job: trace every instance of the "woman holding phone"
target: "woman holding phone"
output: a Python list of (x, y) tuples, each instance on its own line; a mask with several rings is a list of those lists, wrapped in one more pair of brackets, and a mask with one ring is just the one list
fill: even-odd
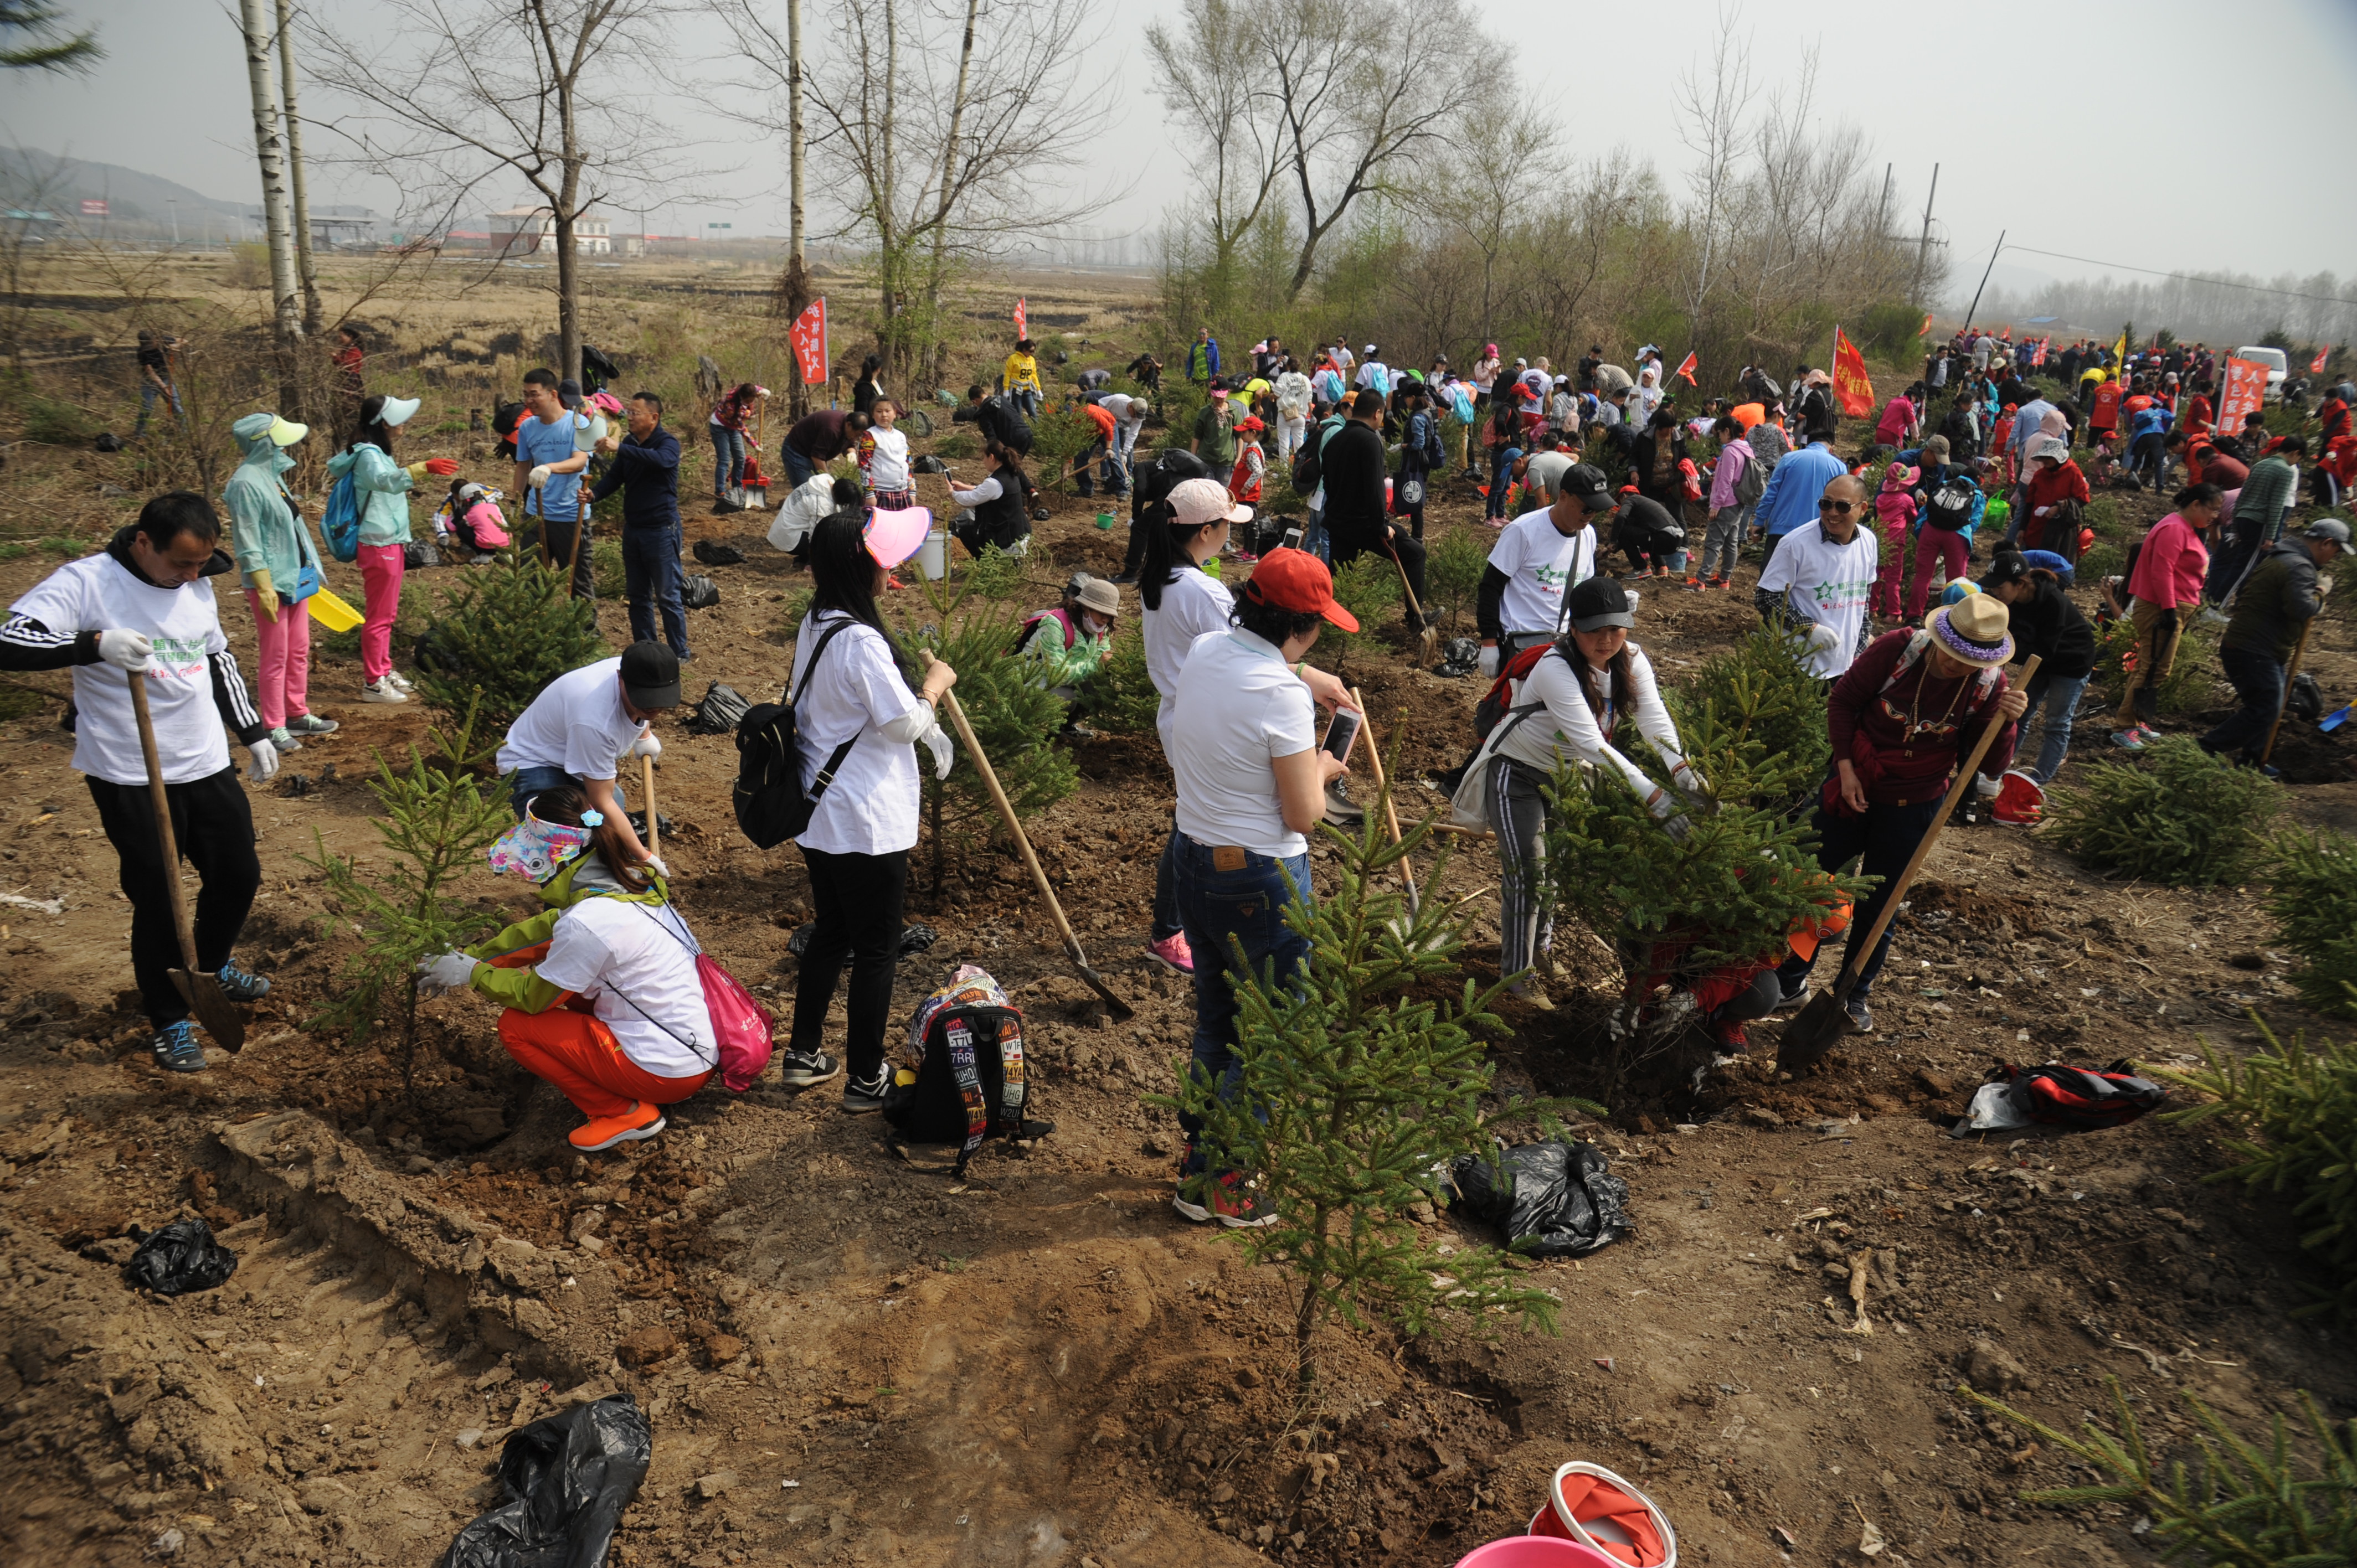
[[(1304, 682), (1302, 660), (1327, 622), (1354, 632), (1359, 623), (1335, 601), (1328, 566), (1306, 552), (1280, 548), (1262, 558), (1234, 607), (1231, 627), (1196, 639), (1166, 703), (1162, 731), (1178, 785), (1177, 829), (1165, 862), (1173, 868), (1178, 913), (1196, 961), (1191, 1075), (1233, 1094), (1243, 1069), (1235, 1054), (1239, 1006), (1232, 981), (1272, 971), (1284, 984), (1306, 961), (1308, 943), (1285, 922), (1289, 905), (1312, 895), (1307, 834), (1322, 817), (1327, 784), (1347, 770), (1343, 759), (1318, 746), (1312, 689)], [(1275, 1215), (1249, 1180), (1250, 1150), (1203, 1149), (1200, 1119), (1181, 1114), (1187, 1142), (1175, 1208), (1188, 1219), (1244, 1228), (1271, 1224)]]
[[(1464, 777), (1457, 800), (1458, 816), (1484, 822), (1497, 832), (1502, 867), (1501, 974), (1524, 972), (1551, 939), (1551, 898), (1545, 873), (1546, 798), (1559, 758), (1617, 770), (1673, 834), (1684, 834), (1686, 805), (1708, 800), (1706, 783), (1684, 757), (1674, 722), (1663, 704), (1650, 660), (1628, 635), (1634, 623), (1631, 596), (1618, 579), (1596, 575), (1573, 587), (1565, 605), (1570, 628), (1536, 664)], [(1674, 791), (1658, 784), (1613, 744), (1621, 726), (1631, 726), (1668, 767)], [(1512, 988), (1541, 1007), (1552, 1006), (1536, 982), (1526, 975)]]

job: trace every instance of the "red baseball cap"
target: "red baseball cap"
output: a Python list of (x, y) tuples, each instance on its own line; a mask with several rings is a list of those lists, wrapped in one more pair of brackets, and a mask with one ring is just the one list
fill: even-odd
[(1262, 556), (1243, 587), (1246, 596), (1253, 601), (1299, 613), (1316, 613), (1346, 632), (1360, 631), (1359, 620), (1337, 602), (1333, 595), (1331, 573), (1324, 562), (1306, 551), (1280, 547)]

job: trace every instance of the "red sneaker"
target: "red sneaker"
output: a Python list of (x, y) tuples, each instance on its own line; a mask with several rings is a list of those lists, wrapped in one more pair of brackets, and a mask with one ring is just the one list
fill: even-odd
[(1215, 1176), (1206, 1175), (1182, 1179), (1174, 1201), (1175, 1210), (1196, 1223), (1216, 1222), (1232, 1229), (1261, 1228), (1275, 1224), (1278, 1217), (1264, 1193), (1249, 1186), (1240, 1173), (1229, 1172)]
[(1722, 1052), (1738, 1054), (1749, 1053), (1749, 1047), (1745, 1025), (1740, 1022), (1716, 1022), (1711, 1025), (1713, 1036)]
[(1194, 964), (1189, 945), (1182, 931), (1165, 939), (1150, 940), (1146, 946), (1149, 956), (1173, 972), (1190, 975), (1194, 972)]
[(568, 1135), (568, 1143), (581, 1152), (599, 1152), (628, 1142), (651, 1138), (663, 1130), (666, 1122), (659, 1108), (643, 1102), (635, 1102), (619, 1116), (589, 1120)]

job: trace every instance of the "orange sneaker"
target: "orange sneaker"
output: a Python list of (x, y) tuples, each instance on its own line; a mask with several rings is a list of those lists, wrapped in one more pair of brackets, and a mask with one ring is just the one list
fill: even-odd
[(617, 1117), (591, 1119), (568, 1135), (568, 1141), (577, 1151), (600, 1152), (628, 1142), (651, 1138), (664, 1129), (665, 1119), (657, 1106), (634, 1101), (627, 1112)]

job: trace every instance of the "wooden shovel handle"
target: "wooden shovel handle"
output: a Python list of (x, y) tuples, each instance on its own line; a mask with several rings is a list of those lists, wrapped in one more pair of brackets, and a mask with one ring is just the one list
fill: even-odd
[[(1394, 844), (1398, 844), (1403, 837), (1394, 802), (1387, 786), (1380, 746), (1373, 735), (1362, 692), (1354, 687), (1351, 691), (1352, 700), (1359, 705), (1367, 732), (1364, 737), (1369, 745), (1369, 761), (1384, 811), (1389, 838)], [(1405, 856), (1399, 864), (1411, 916), (1418, 912), (1420, 898), (1410, 865)]]
[(145, 762), (151, 800), (160, 844), (162, 869), (186, 972), (194, 977), (199, 972), (190, 913), (179, 875), (179, 861), (166, 785), (162, 777), (158, 749), (151, 716), (145, 676), (135, 672), (129, 674), (129, 688)]
[(654, 779), (654, 759), (650, 756), (642, 756), (642, 791), (645, 801), (645, 820), (647, 830), (643, 841), (651, 859), (660, 854), (659, 832)]

